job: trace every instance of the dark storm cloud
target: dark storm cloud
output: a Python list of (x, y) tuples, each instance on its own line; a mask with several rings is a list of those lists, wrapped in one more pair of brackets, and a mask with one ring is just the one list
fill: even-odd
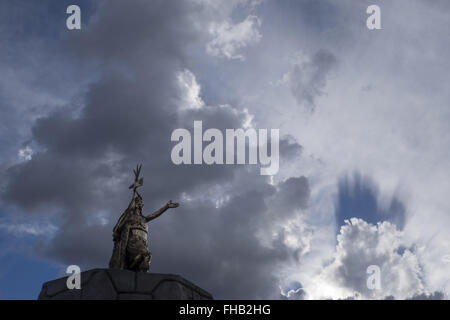
[(281, 207), (287, 212), (297, 209), (306, 209), (310, 193), (308, 180), (304, 176), (299, 178), (290, 178), (283, 182), (279, 184), (279, 195), (276, 200), (275, 203)]
[(298, 103), (313, 111), (316, 106), (315, 104), (316, 98), (324, 94), (324, 89), (327, 83), (327, 79), (331, 70), (337, 65), (337, 58), (332, 53), (325, 50), (320, 50), (314, 54), (309, 61), (304, 62), (295, 65), (290, 75), (290, 81), (291, 89)]
[(72, 206), (89, 202), (92, 198), (88, 195), (92, 192), (90, 185), (90, 177), (87, 168), (80, 169), (76, 159), (71, 159), (59, 157), (55, 157), (51, 154), (43, 153), (34, 156), (32, 160), (25, 163), (13, 166), (8, 171), (9, 181), (8, 186), (3, 196), (4, 199), (20, 205), (25, 209), (34, 209), (46, 203), (50, 205), (54, 204)]
[[(170, 199), (181, 201), (181, 206), (154, 223), (150, 238), (154, 258), (152, 266), (153, 271), (178, 273), (212, 291), (216, 297), (243, 298), (277, 296), (276, 265), (298, 257), (297, 251), (284, 245), (283, 231), (274, 239), (267, 235), (270, 246), (262, 245), (259, 236), (266, 228), (298, 214), (296, 210), (306, 208), (309, 195), (309, 186), (306, 177), (291, 178), (275, 186), (270, 185), (266, 177), (259, 176), (256, 169), (239, 166), (174, 166), (170, 160), (171, 132), (176, 128), (192, 128), (193, 120), (203, 120), (205, 128), (241, 128), (246, 114), (231, 107), (206, 106), (202, 109), (179, 111), (177, 103), (181, 95), (176, 75), (186, 67), (185, 53), (196, 38), (192, 21), (197, 15), (196, 8), (184, 1), (133, 1), (124, 6), (121, 1), (108, 1), (100, 6), (81, 32), (64, 34), (61, 45), (70, 58), (70, 66), (91, 67), (99, 80), (90, 85), (82, 98), (83, 106), (80, 112), (72, 112), (73, 105), (62, 106), (49, 114), (43, 114), (32, 126), (32, 140), (39, 148), (31, 160), (9, 167), (6, 173), (7, 184), (1, 195), (2, 200), (20, 208), (28, 215), (52, 209), (60, 213), (58, 219), (59, 229), (51, 242), (42, 241), (36, 245), (37, 252), (46, 257), (68, 264), (78, 264), (85, 268), (106, 265), (112, 249), (111, 227), (128, 203), (131, 169), (137, 163), (143, 163), (145, 210), (149, 212), (158, 208)], [(281, 157), (292, 158), (302, 149), (293, 139), (281, 140)], [(197, 196), (192, 200), (183, 200), (183, 194)]]
[(279, 146), (281, 155), (282, 154), (285, 159), (292, 159), (300, 156), (303, 148), (296, 141), (292, 136), (286, 136), (280, 140), (280, 144)]
[[(185, 168), (177, 169), (170, 163), (170, 134), (173, 129), (182, 124), (186, 126), (176, 113), (176, 101), (178, 89), (175, 74), (182, 64), (181, 54), (185, 41), (192, 32), (188, 19), (190, 12), (183, 2), (178, 3), (162, 1), (147, 2), (136, 1), (125, 9), (119, 2), (109, 1), (107, 6), (100, 6), (97, 16), (93, 16), (93, 22), (77, 35), (68, 37), (63, 44), (80, 51), (74, 53), (74, 64), (97, 62), (97, 69), (103, 74), (98, 82), (91, 85), (84, 99), (85, 105), (80, 114), (74, 117), (69, 106), (36, 121), (32, 131), (34, 140), (46, 151), (36, 154), (31, 161), (9, 169), (9, 186), (2, 197), (13, 201), (23, 198), (31, 200), (17, 201), (19, 205), (26, 206), (28, 202), (38, 201), (45, 203), (56, 198), (61, 199), (62, 186), (68, 187), (71, 199), (79, 198), (81, 204), (87, 200), (84, 194), (101, 187), (97, 182), (108, 177), (119, 177), (137, 162), (145, 162), (144, 171), (155, 173), (146, 182), (146, 186), (163, 194), (170, 190), (172, 194), (195, 184), (195, 180), (208, 180), (224, 174), (220, 171), (204, 170), (204, 178), (197, 172), (190, 177), (182, 174), (191, 172)], [(240, 125), (240, 120), (235, 116), (233, 128)], [(56, 193), (50, 192), (45, 197), (45, 189), (54, 191), (57, 187)], [(81, 61), (78, 53), (83, 53)], [(77, 188), (80, 183), (87, 184)], [(47, 184), (50, 188), (41, 188)], [(81, 211), (77, 216), (83, 216)]]

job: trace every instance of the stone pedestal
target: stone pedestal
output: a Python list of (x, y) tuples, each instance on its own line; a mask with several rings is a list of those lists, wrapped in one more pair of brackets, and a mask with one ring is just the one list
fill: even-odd
[(51, 299), (60, 300), (170, 300), (208, 300), (213, 299), (211, 294), (178, 275), (134, 272), (133, 271), (114, 269), (93, 269), (81, 273), (81, 289), (68, 289), (66, 283), (67, 277), (54, 280), (44, 283), (38, 298), (40, 300), (47, 300)]

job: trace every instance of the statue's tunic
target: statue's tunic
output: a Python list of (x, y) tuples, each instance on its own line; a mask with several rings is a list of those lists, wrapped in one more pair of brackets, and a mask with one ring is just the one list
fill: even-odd
[(126, 255), (127, 265), (130, 266), (135, 262), (134, 259), (140, 255), (141, 259), (145, 256), (149, 254), (148, 247), (148, 226), (144, 216), (137, 214), (131, 214), (125, 223), (128, 224), (129, 232), (128, 241), (126, 249)]

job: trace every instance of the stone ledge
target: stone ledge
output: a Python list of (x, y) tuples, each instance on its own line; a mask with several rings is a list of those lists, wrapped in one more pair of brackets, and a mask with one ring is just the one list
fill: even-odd
[(212, 295), (206, 291), (178, 275), (170, 274), (144, 273), (126, 270), (112, 269), (92, 269), (81, 273), (81, 289), (68, 289), (66, 285), (67, 277), (61, 278), (44, 283), (38, 298), (40, 300), (119, 300), (125, 299), (140, 300), (208, 300), (213, 299)]

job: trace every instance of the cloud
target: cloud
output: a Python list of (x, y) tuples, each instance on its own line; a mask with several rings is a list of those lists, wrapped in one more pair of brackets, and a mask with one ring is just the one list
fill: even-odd
[(189, 109), (199, 109), (203, 107), (204, 103), (200, 96), (200, 92), (201, 88), (196, 79), (195, 75), (189, 70), (186, 69), (178, 73), (177, 78), (178, 82), (181, 87), (180, 91), (184, 93), (183, 97), (181, 97), (180, 108)]
[(213, 38), (207, 45), (206, 49), (208, 53), (213, 56), (224, 57), (228, 59), (232, 59), (245, 60), (245, 56), (238, 51), (249, 46), (257, 44), (261, 40), (262, 36), (259, 31), (262, 22), (257, 16), (249, 15), (242, 22), (234, 24), (228, 21), (226, 21), (219, 23), (212, 23), (209, 29), (209, 32)]
[[(397, 299), (404, 299), (417, 295), (428, 294), (425, 289), (422, 270), (419, 260), (413, 249), (408, 249), (402, 237), (402, 233), (392, 224), (388, 222), (384, 222), (374, 225), (368, 223), (361, 219), (352, 218), (342, 227), (337, 238), (338, 242), (332, 262), (325, 267), (316, 278), (311, 281), (310, 287), (305, 283), (305, 290), (310, 298), (321, 298), (344, 299), (350, 297), (361, 299), (382, 299), (391, 295)], [(380, 269), (381, 289), (369, 289), (367, 285), (367, 268), (373, 265), (378, 266)]]
[(28, 223), (22, 224), (16, 224), (8, 222), (9, 223), (0, 223), (0, 230), (18, 236), (22, 235), (27, 234), (35, 236), (45, 235), (47, 236), (52, 234), (56, 232), (57, 228), (53, 225), (32, 224)]
[(294, 63), (291, 71), (284, 75), (284, 81), (288, 83), (295, 98), (298, 104), (311, 111), (315, 110), (316, 104), (316, 98), (324, 94), (324, 90), (326, 86), (328, 77), (330, 73), (337, 65), (337, 59), (334, 54), (326, 50), (319, 50), (310, 57), (306, 58), (304, 57)]
[(281, 300), (304, 300), (305, 296), (305, 291), (301, 288), (297, 288), (299, 289), (292, 289), (286, 292), (281, 292), (280, 297)]
[(432, 293), (424, 293), (416, 295), (410, 298), (407, 299), (409, 300), (444, 300), (445, 298), (444, 292), (436, 291)]
[(18, 155), (20, 160), (24, 160), (27, 161), (32, 159), (33, 150), (28, 146), (24, 146), (26, 147), (22, 148), (18, 151)]

